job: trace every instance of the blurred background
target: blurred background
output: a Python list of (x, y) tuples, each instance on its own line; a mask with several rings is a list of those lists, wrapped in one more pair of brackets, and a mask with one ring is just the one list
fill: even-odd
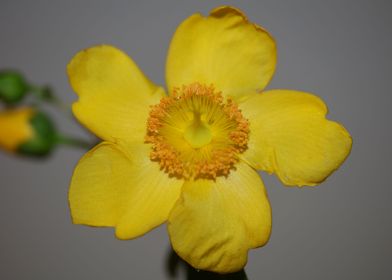
[[(22, 1), (0, 0), (0, 69), (20, 69), (29, 81), (39, 84), (50, 84), (65, 104), (71, 104), (76, 98), (68, 83), (65, 68), (72, 56), (81, 49), (97, 44), (113, 44), (128, 53), (154, 82), (164, 86), (164, 68), (166, 54), (172, 34), (183, 19), (196, 12), (207, 14), (210, 9), (222, 4), (231, 4), (245, 11), (250, 20), (263, 26), (272, 33), (278, 43), (278, 67), (270, 88), (289, 88), (315, 93), (327, 103), (330, 109), (329, 118), (341, 122), (350, 132), (354, 140), (352, 153), (342, 167), (317, 188), (286, 188), (273, 176), (262, 174), (273, 209), (273, 232), (269, 243), (263, 248), (250, 251), (246, 272), (250, 279), (389, 279), (392, 254), (392, 190), (389, 177), (391, 165), (391, 95), (390, 90), (392, 35), (391, 4), (387, 1), (288, 1), (271, 0), (259, 1), (64, 1), (51, 0)], [(164, 225), (142, 237), (131, 241), (116, 241), (112, 229), (93, 228), (72, 225), (68, 207), (67, 192), (73, 168), (85, 150), (60, 147), (47, 159), (36, 160), (0, 153), (0, 279), (186, 279), (184, 266), (170, 258), (170, 245)], [(53, 116), (58, 127), (64, 132), (89, 141), (95, 141), (93, 137), (72, 120), (47, 105), (44, 109)]]

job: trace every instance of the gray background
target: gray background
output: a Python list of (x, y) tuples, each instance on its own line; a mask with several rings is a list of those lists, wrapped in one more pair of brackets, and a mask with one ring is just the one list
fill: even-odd
[[(391, 279), (392, 236), (391, 215), (391, 130), (389, 109), (391, 104), (391, 8), (387, 1), (271, 1), (226, 1), (245, 11), (251, 20), (267, 28), (276, 39), (278, 46), (278, 67), (270, 88), (289, 88), (314, 92), (325, 100), (330, 109), (329, 117), (344, 124), (353, 136), (354, 142), (352, 153), (344, 165), (318, 188), (284, 188), (274, 176), (263, 175), (273, 209), (273, 233), (267, 247), (251, 251), (246, 269), (249, 279)], [(61, 147), (46, 161), (25, 160), (0, 153), (0, 279), (170, 279), (166, 266), (169, 245), (165, 225), (132, 242), (115, 240), (112, 229), (98, 229), (72, 225), (67, 204), (67, 190), (73, 168), (84, 151)], [(176, 27), (184, 18), (197, 11), (205, 12), (224, 2), (210, 1), (61, 1), (2, 1), (0, 7), (0, 68), (15, 68), (23, 70), (31, 81), (41, 84), (50, 83), (65, 102), (70, 103), (75, 100), (65, 73), (66, 64), (77, 51), (95, 44), (107, 43), (115, 45), (129, 53), (150, 78), (158, 84), (164, 84), (164, 62), (169, 42)], [(63, 131), (89, 139), (89, 135), (77, 125), (60, 114), (56, 114), (57, 123)], [(176, 277), (183, 278), (184, 271), (181, 267)]]

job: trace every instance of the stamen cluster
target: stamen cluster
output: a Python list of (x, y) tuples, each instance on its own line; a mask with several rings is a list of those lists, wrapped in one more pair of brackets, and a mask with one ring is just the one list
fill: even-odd
[[(172, 176), (187, 179), (196, 178), (214, 179), (218, 176), (227, 176), (238, 161), (238, 155), (246, 150), (249, 136), (249, 122), (243, 116), (236, 103), (228, 98), (225, 103), (221, 92), (217, 92), (212, 85), (208, 86), (198, 83), (194, 83), (173, 90), (172, 95), (161, 99), (159, 104), (152, 106), (147, 123), (147, 130), (145, 141), (153, 146), (150, 156), (151, 160), (158, 162), (163, 170)], [(195, 117), (199, 116), (212, 135), (211, 141), (203, 147), (197, 148), (191, 147), (184, 138), (184, 132)]]

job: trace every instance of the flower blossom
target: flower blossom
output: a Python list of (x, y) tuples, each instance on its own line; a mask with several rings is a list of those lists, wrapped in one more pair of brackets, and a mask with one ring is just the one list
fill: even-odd
[(351, 149), (351, 137), (342, 125), (326, 119), (327, 108), (323, 101), (312, 94), (293, 90), (264, 90), (274, 73), (276, 62), (276, 42), (265, 29), (249, 21), (239, 9), (225, 6), (213, 9), (207, 18), (198, 13), (190, 16), (177, 28), (169, 48), (166, 66), (167, 91), (151, 82), (128, 56), (117, 48), (106, 45), (96, 46), (79, 52), (68, 65), (68, 74), (73, 90), (79, 95), (72, 111), (80, 122), (103, 140), (80, 160), (74, 171), (69, 193), (71, 213), (74, 223), (95, 226), (114, 227), (116, 236), (121, 239), (133, 239), (166, 222), (172, 246), (179, 256), (196, 268), (221, 273), (238, 271), (246, 265), (248, 250), (265, 245), (271, 233), (271, 209), (265, 188), (257, 170), (275, 174), (286, 186), (314, 186), (321, 182), (342, 164)]

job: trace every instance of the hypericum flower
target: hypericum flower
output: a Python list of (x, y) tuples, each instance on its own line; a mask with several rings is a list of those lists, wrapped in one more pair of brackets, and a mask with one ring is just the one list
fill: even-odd
[(55, 129), (53, 124), (49, 118), (44, 113), (40, 112), (33, 108), (29, 107), (12, 109), (0, 111), (0, 148), (9, 152), (33, 156), (40, 156), (48, 154), (52, 149), (55, 143)]
[(181, 257), (195, 268), (222, 273), (238, 271), (246, 264), (248, 250), (265, 244), (269, 239), (271, 228), (271, 210), (264, 186), (256, 170), (261, 170), (276, 174), (285, 185), (315, 185), (321, 182), (345, 160), (351, 148), (351, 138), (347, 131), (337, 123), (326, 119), (327, 108), (319, 98), (308, 93), (289, 90), (262, 91), (272, 77), (276, 62), (276, 48), (274, 40), (264, 29), (248, 21), (244, 14), (232, 7), (220, 7), (213, 10), (207, 18), (195, 13), (179, 26), (170, 45), (166, 66), (167, 96), (162, 88), (149, 81), (129, 57), (118, 49), (105, 45), (90, 48), (77, 54), (67, 67), (70, 82), (79, 99), (73, 106), (73, 111), (78, 120), (104, 141), (89, 152), (80, 160), (74, 172), (70, 188), (69, 197), (73, 223), (80, 224), (115, 227), (116, 236), (121, 239), (131, 239), (142, 235), (166, 221), (173, 248)]

